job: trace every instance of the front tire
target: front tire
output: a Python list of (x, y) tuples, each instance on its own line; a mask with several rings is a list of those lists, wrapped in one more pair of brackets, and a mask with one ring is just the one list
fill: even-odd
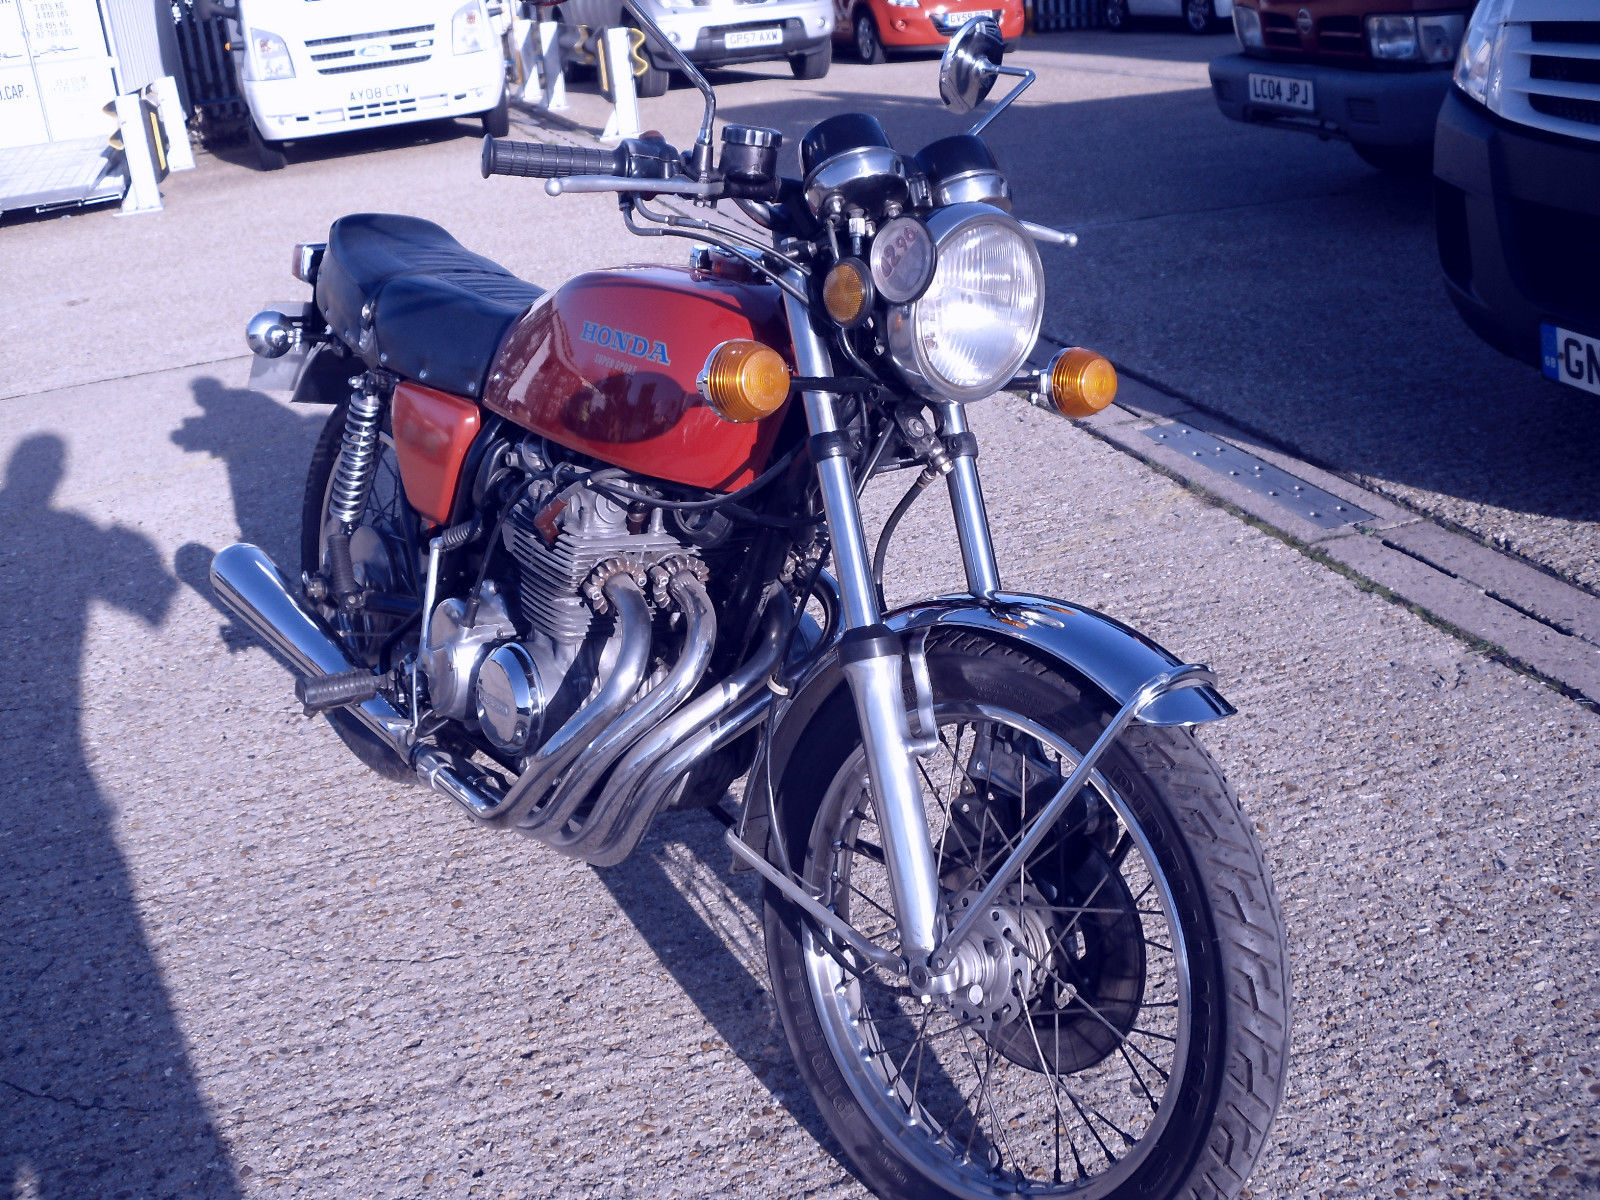
[(1417, 145), (1385, 145), (1351, 142), (1352, 150), (1367, 164), (1387, 174), (1399, 177), (1421, 177), (1430, 174), (1432, 169), (1433, 153), (1431, 144)]
[(483, 130), (485, 134), (498, 138), (508, 137), (510, 130), (509, 93), (503, 89), (501, 97), (496, 106), (480, 115)]
[[(1289, 1016), (1284, 926), (1255, 838), (1215, 765), (1189, 731), (1135, 726), (1102, 759), (1099, 769), (971, 938), (980, 985), (943, 999), (917, 997), (903, 980), (855, 962), (773, 890), (765, 912), (769, 963), (779, 1011), (796, 1063), (833, 1131), (869, 1186), (885, 1197), (949, 1200), (1069, 1194), (1082, 1200), (1169, 1200), (1236, 1195), (1259, 1155), (1284, 1086)], [(923, 765), (926, 810), (948, 919), (965, 911), (1033, 813), (1046, 802), (1110, 715), (1098, 698), (1026, 652), (971, 635), (947, 636), (926, 651), (942, 745)], [(859, 930), (887, 948), (897, 943), (888, 880), (853, 707), (846, 700), (819, 713), (782, 784), (774, 836), (805, 881)]]
[(1184, 0), (1183, 15), (1186, 25), (1193, 34), (1206, 34), (1210, 29), (1215, 19), (1215, 12), (1213, 0)]
[(831, 67), (832, 51), (831, 41), (808, 53), (791, 55), (788, 60), (791, 71), (795, 78), (801, 80), (814, 80), (826, 77)]
[(858, 58), (864, 63), (875, 65), (885, 63), (886, 54), (873, 17), (864, 7), (856, 13), (852, 26), (854, 47)]
[(282, 142), (270, 140), (263, 137), (251, 119), (247, 123), (247, 140), (258, 169), (265, 172), (283, 169), (287, 164), (287, 157), (284, 151)]

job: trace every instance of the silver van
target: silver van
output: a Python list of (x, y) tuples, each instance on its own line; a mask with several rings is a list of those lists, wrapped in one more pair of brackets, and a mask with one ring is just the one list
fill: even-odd
[[(697, 67), (714, 68), (758, 61), (787, 60), (796, 79), (819, 79), (827, 74), (832, 60), (833, 0), (639, 0), (664, 33)], [(564, 39), (573, 60), (582, 63), (596, 61), (599, 31), (625, 25), (619, 0), (564, 0), (557, 10), (558, 18), (567, 29)], [(636, 38), (635, 91), (641, 97), (661, 96), (668, 89), (673, 63), (666, 50), (639, 34)]]

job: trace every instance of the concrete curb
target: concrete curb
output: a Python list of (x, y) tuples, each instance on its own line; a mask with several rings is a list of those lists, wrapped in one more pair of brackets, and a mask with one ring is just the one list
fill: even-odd
[[(1417, 608), (1466, 637), (1487, 643), (1495, 656), (1600, 707), (1600, 598), (1335, 475), (1282, 453), (1225, 420), (1123, 372), (1117, 404), (1081, 424), (1107, 442), (1260, 521), (1290, 541)], [(1278, 498), (1226, 471), (1213, 468), (1199, 449), (1184, 446), (1196, 430), (1363, 511), (1362, 518), (1330, 528), (1299, 515)], [(1153, 439), (1149, 431), (1166, 428), (1182, 433), (1167, 443)]]

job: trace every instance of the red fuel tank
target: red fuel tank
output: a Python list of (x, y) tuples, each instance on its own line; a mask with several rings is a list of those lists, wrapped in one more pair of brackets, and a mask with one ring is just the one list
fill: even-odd
[(729, 491), (751, 481), (766, 465), (787, 406), (760, 422), (736, 425), (718, 417), (698, 394), (695, 381), (713, 347), (731, 338), (749, 338), (776, 349), (793, 368), (792, 346), (776, 286), (728, 282), (682, 268), (640, 266), (585, 273), (544, 297), (515, 324), (499, 348), (483, 401), (487, 409), (560, 444), (631, 471), (690, 486)]

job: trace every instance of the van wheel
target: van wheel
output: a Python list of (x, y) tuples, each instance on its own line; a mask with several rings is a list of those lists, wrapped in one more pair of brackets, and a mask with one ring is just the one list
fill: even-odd
[(501, 97), (496, 106), (480, 115), (484, 132), (491, 137), (502, 138), (508, 136), (510, 131), (509, 100), (507, 92), (503, 88)]
[(283, 149), (283, 143), (263, 138), (252, 120), (247, 125), (247, 139), (258, 169), (262, 171), (274, 171), (284, 168), (288, 161)]
[(857, 55), (863, 63), (880, 64), (886, 61), (886, 54), (873, 18), (864, 7), (856, 13), (853, 24), (853, 41)]
[(1127, 0), (1105, 0), (1103, 18), (1105, 26), (1114, 31), (1125, 31), (1129, 24), (1129, 16)]
[(806, 54), (789, 55), (788, 61), (793, 75), (796, 79), (807, 80), (821, 79), (827, 75), (831, 66), (832, 50), (831, 41), (819, 48)]

